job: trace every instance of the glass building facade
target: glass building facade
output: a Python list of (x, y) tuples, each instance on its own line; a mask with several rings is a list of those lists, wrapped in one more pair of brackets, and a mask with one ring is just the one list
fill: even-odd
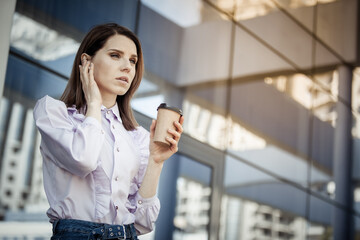
[(36, 100), (45, 95), (59, 98), (65, 87), (79, 43), (90, 28), (96, 24), (114, 22), (128, 27), (138, 35), (142, 43), (145, 63), (145, 75), (132, 103), (138, 123), (148, 129), (160, 103), (165, 102), (183, 109), (185, 119), (179, 152), (166, 162), (161, 177), (158, 192), (162, 208), (153, 233), (140, 236), (140, 240), (216, 240), (240, 240), (281, 239), (302, 240), (333, 239), (337, 240), (360, 239), (360, 99), (359, 4), (356, 0), (73, 0), (0, 0), (0, 90), (1, 96), (0, 115), (0, 239), (50, 239), (51, 226), (45, 213), (48, 207), (42, 181), (42, 160), (39, 150), (40, 136), (34, 125), (32, 113)]

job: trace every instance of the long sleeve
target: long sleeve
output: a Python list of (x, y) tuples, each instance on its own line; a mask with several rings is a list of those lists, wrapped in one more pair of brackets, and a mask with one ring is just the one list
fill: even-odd
[(75, 124), (69, 117), (69, 113), (64, 103), (47, 96), (46, 96), (38, 101), (34, 109), (34, 116), (35, 122), (41, 134), (43, 143), (47, 149), (51, 149), (51, 151), (46, 151), (42, 149), (44, 155), (55, 162), (55, 164), (71, 173), (80, 177), (84, 177), (97, 168), (100, 151), (105, 137), (100, 124), (96, 119), (89, 117), (85, 118), (81, 124)]
[(159, 199), (155, 196), (151, 198), (142, 198), (138, 191), (140, 187), (144, 177), (148, 163), (149, 155), (149, 140), (150, 142), (149, 134), (144, 128), (140, 127), (133, 132), (133, 137), (139, 149), (140, 159), (140, 165), (138, 173), (133, 180), (130, 187), (130, 191), (129, 200), (130, 206), (128, 206), (129, 210), (135, 215), (135, 226), (137, 230), (140, 234), (144, 234), (149, 232), (153, 230), (155, 222), (157, 218), (160, 211), (160, 203)]

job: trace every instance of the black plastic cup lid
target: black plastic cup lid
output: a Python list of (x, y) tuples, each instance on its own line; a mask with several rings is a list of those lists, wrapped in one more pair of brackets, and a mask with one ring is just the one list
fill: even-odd
[(176, 112), (179, 113), (182, 117), (183, 113), (182, 115), (182, 110), (178, 108), (169, 106), (165, 103), (161, 103), (158, 107), (157, 110), (161, 109), (159, 108), (171, 110)]

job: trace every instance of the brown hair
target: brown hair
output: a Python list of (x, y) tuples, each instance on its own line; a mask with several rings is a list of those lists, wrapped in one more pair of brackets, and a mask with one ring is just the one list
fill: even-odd
[(134, 117), (130, 102), (130, 101), (140, 84), (144, 69), (142, 50), (140, 42), (136, 35), (126, 28), (115, 23), (108, 23), (106, 24), (98, 25), (91, 29), (84, 38), (77, 52), (74, 62), (70, 78), (64, 91), (60, 99), (62, 101), (69, 107), (75, 105), (78, 110), (86, 105), (86, 100), (82, 88), (80, 77), (79, 65), (81, 65), (81, 56), (84, 52), (90, 56), (94, 56), (98, 50), (102, 48), (110, 37), (117, 34), (126, 36), (136, 44), (138, 60), (136, 66), (136, 73), (129, 89), (124, 95), (118, 95), (116, 99), (123, 124), (126, 130), (134, 130), (137, 125), (138, 125)]

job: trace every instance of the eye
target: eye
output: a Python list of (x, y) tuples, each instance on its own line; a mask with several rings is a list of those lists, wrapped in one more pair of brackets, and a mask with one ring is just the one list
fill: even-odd
[(112, 53), (109, 55), (113, 58), (118, 58), (121, 56), (117, 53)]
[(130, 61), (132, 64), (136, 64), (137, 63), (137, 59), (133, 58), (134, 59), (130, 59)]

